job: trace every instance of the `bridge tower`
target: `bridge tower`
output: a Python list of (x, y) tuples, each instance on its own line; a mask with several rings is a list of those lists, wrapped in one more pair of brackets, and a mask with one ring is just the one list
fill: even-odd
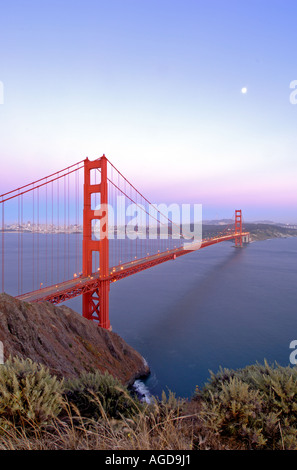
[(235, 234), (237, 234), (240, 236), (236, 236), (235, 239), (235, 247), (242, 247), (242, 235), (241, 237), (242, 231), (242, 211), (240, 210), (235, 210)]
[[(87, 276), (98, 275), (93, 269), (93, 252), (99, 252), (99, 268), (100, 268), (97, 287), (83, 294), (82, 304), (83, 316), (88, 319), (98, 321), (100, 327), (107, 329), (111, 329), (109, 318), (109, 292), (110, 284), (108, 279), (109, 273), (109, 251), (108, 228), (108, 195), (107, 172), (107, 160), (104, 154), (100, 159), (91, 162), (87, 157), (84, 161), (84, 197), (83, 220), (83, 276)], [(100, 221), (100, 239), (96, 240), (92, 238), (92, 220), (96, 219)], [(100, 210), (95, 210), (91, 208), (92, 193), (100, 193)], [(101, 180), (99, 184), (91, 184), (91, 170), (101, 170)]]

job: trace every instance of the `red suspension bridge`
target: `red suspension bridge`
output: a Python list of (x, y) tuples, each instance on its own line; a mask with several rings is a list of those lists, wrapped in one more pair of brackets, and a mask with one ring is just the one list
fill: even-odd
[[(48, 301), (57, 304), (81, 295), (83, 316), (98, 323), (103, 328), (110, 329), (109, 310), (109, 296), (110, 284), (133, 274), (205, 247), (225, 241), (234, 240), (236, 247), (241, 247), (244, 241), (248, 241), (250, 233), (243, 231), (242, 210), (236, 210), (234, 224), (227, 226), (217, 236), (201, 239), (195, 243), (186, 243), (180, 224), (170, 219), (167, 212), (152, 204), (122, 175), (104, 155), (92, 162), (87, 158), (60, 171), (1, 195), (0, 200), (2, 221), (1, 226), (1, 243), (0, 247), (1, 273), (0, 287), (20, 299), (32, 302)], [(126, 223), (125, 217), (136, 213), (137, 217)]]

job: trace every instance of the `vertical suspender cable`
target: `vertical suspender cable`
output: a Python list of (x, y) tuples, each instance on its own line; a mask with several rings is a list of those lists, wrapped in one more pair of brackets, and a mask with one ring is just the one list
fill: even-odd
[(53, 285), (53, 273), (54, 255), (54, 236), (53, 238), (54, 232), (54, 185), (52, 180), (51, 187), (51, 285)]
[[(17, 264), (18, 266), (18, 295), (20, 295), (20, 195), (18, 198), (18, 229), (17, 227), (18, 235), (18, 256), (17, 254), (18, 258)], [(19, 190), (18, 193), (20, 192)]]
[(66, 279), (66, 176), (64, 176), (64, 214), (64, 257), (63, 255), (64, 261), (64, 282)]
[(37, 281), (40, 285), (39, 272), (39, 254), (40, 236), (39, 238), (40, 232), (40, 227), (39, 208), (39, 188), (37, 188)]
[(4, 242), (4, 232), (5, 228), (4, 221), (5, 215), (4, 202), (2, 202), (2, 292), (4, 292), (4, 283), (5, 267), (4, 269), (5, 264), (5, 260), (4, 247), (5, 247)]
[(69, 172), (69, 168), (68, 171), (68, 202), (67, 206), (68, 214), (68, 229), (67, 227), (68, 235), (68, 251), (67, 255), (68, 265), (68, 280), (70, 277), (70, 191)]
[(21, 248), (21, 254), (20, 273), (20, 288), (21, 294), (23, 291), (23, 195), (21, 195)]
[(35, 235), (34, 231), (35, 229), (34, 225), (35, 223), (35, 199), (34, 182), (33, 184), (33, 214), (32, 233), (32, 239), (33, 251), (32, 258), (33, 262), (32, 285), (32, 289), (34, 292), (35, 280)]
[(59, 185), (60, 181), (59, 174), (58, 172), (57, 187), (57, 231), (56, 235), (57, 239), (57, 283), (60, 282), (60, 226), (60, 215), (59, 206), (60, 202), (59, 193)]
[(48, 187), (47, 180), (46, 178), (45, 193), (45, 283), (47, 286), (48, 277), (47, 279), (48, 269)]
[(78, 168), (75, 174), (76, 182), (76, 270), (77, 276), (79, 273), (79, 268), (78, 261), (79, 257), (78, 252), (78, 230), (78, 209), (79, 211), (78, 204), (79, 199), (78, 194)]

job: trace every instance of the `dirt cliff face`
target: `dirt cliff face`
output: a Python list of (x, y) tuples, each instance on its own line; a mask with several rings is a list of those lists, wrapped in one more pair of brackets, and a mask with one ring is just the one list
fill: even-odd
[(29, 303), (18, 300), (6, 294), (0, 294), (0, 340), (3, 344), (5, 360), (9, 355), (25, 358), (30, 358), (34, 361), (46, 365), (50, 371), (60, 377), (73, 377), (83, 372), (92, 372), (98, 369), (103, 372), (107, 371), (126, 385), (132, 384), (136, 378), (148, 375), (149, 369), (143, 357), (115, 333), (97, 327), (97, 325), (65, 306), (58, 307), (46, 302), (42, 303)]

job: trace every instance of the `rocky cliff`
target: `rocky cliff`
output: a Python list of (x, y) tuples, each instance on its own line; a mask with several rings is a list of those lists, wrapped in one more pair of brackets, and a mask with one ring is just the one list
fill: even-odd
[(106, 371), (118, 379), (124, 384), (129, 385), (133, 383), (135, 379), (148, 375), (149, 369), (142, 356), (115, 333), (98, 328), (94, 323), (86, 319), (66, 306), (58, 307), (46, 302), (38, 304), (20, 301), (6, 294), (0, 294), (0, 340), (3, 344), (5, 360), (9, 355), (30, 358), (34, 361), (46, 365), (50, 371), (60, 377), (71, 377), (76, 376), (82, 372), (90, 372), (98, 369), (102, 372)]

